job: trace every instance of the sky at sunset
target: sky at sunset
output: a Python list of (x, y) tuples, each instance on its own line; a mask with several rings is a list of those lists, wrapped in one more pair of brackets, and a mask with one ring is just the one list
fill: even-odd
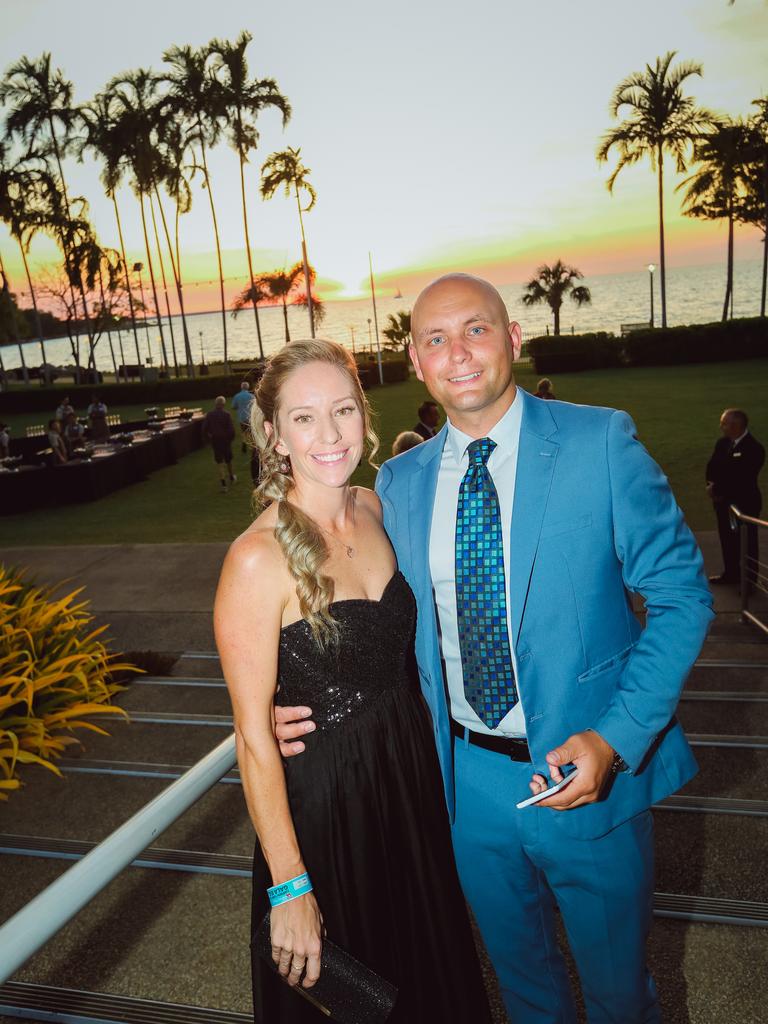
[[(233, 39), (244, 27), (254, 35), (247, 54), (252, 74), (274, 77), (294, 109), (285, 131), (274, 113), (263, 114), (260, 146), (247, 172), (256, 272), (292, 264), (300, 257), (295, 206), (279, 197), (265, 204), (258, 196), (258, 170), (271, 151), (300, 146), (318, 194), (317, 207), (305, 218), (310, 256), (318, 271), (322, 296), (355, 297), (366, 285), (370, 249), (381, 289), (411, 291), (443, 269), (470, 269), (501, 284), (523, 280), (541, 262), (561, 258), (592, 274), (630, 270), (658, 259), (655, 177), (646, 163), (623, 171), (611, 196), (604, 185), (611, 168), (597, 166), (594, 154), (600, 136), (611, 124), (608, 101), (619, 80), (671, 49), (704, 65), (704, 77), (688, 80), (687, 89), (702, 105), (729, 115), (749, 114), (751, 100), (768, 93), (768, 3), (758, 0), (649, 0), (641, 4), (619, 0), (553, 0), (545, 6), (517, 0), (427, 0), (370, 4), (340, 0), (322, 4), (301, 0), (282, 5), (226, 0), (222, 3), (136, 0), (122, 7), (83, 0), (3, 0), (0, 71), (24, 54), (35, 59), (45, 49), (74, 85), (76, 102), (88, 101), (116, 73), (141, 66), (162, 70), (162, 50), (174, 44), (202, 45), (215, 36)], [(208, 201), (196, 181), (193, 210), (182, 222), (183, 271), (191, 307), (200, 310), (216, 306), (215, 263)], [(244, 285), (245, 265), (236, 155), (222, 143), (210, 158), (230, 295)], [(669, 265), (681, 266), (725, 260), (725, 227), (682, 219), (670, 174), (666, 197)], [(65, 165), (70, 194), (86, 195), (101, 244), (117, 245), (112, 208), (99, 184), (99, 167), (91, 156), (83, 165), (70, 158)], [(119, 194), (130, 259), (144, 259), (136, 201), (126, 187)], [(1, 226), (0, 249), (12, 280), (21, 289), (19, 254)], [(759, 255), (760, 233), (738, 229), (736, 258)], [(31, 261), (37, 271), (56, 256), (52, 242), (35, 241)]]

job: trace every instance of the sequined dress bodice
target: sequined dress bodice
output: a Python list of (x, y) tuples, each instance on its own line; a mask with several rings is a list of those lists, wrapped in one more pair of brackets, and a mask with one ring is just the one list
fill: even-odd
[(395, 572), (379, 600), (355, 599), (333, 602), (331, 612), (342, 628), (339, 644), (324, 652), (319, 649), (306, 620), (300, 620), (282, 628), (279, 648), (277, 704), (285, 706), (307, 705), (311, 707), (318, 732), (328, 732), (350, 719), (368, 712), (385, 694), (394, 690), (409, 689), (415, 692), (418, 688), (413, 661), (412, 642), (415, 624), (415, 599), (401, 572)]

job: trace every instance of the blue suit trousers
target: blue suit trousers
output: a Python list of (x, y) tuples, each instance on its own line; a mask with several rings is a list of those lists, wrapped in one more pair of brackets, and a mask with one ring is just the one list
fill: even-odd
[(563, 833), (552, 818), (563, 813), (533, 806), (519, 810), (514, 805), (531, 794), (528, 787), (534, 767), (456, 739), (455, 744), (456, 814), (453, 826), (454, 849), (462, 883), (497, 973), (506, 1007), (513, 1024), (576, 1024), (576, 1014), (564, 959), (558, 947), (555, 907), (557, 903), (578, 969), (590, 1024), (649, 1024), (660, 1021), (655, 985), (645, 966), (645, 946), (652, 915), (653, 863), (653, 828), (650, 810), (641, 812), (597, 839), (577, 840)]

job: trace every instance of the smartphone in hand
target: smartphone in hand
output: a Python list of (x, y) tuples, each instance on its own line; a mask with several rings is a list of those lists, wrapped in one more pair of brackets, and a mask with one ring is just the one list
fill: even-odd
[(572, 767), (571, 770), (564, 773), (564, 777), (560, 782), (551, 784), (547, 789), (524, 800), (516, 804), (517, 809), (521, 809), (538, 803), (557, 793), (569, 784), (572, 779), (577, 775), (579, 771), (578, 767)]

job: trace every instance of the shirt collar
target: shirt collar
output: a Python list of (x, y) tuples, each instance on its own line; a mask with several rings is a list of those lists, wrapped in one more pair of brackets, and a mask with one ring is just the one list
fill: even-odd
[[(490, 437), (497, 445), (508, 450), (518, 443), (522, 419), (523, 401), (519, 393), (519, 388), (516, 388), (515, 398), (506, 412), (501, 418), (488, 432), (486, 436)], [(448, 418), (447, 423), (448, 434), (446, 447), (450, 448), (457, 464), (466, 458), (466, 452), (468, 445), (475, 439), (460, 430)]]
[(741, 435), (732, 442), (732, 447), (734, 447), (740, 443), (747, 435), (749, 432), (747, 428)]

